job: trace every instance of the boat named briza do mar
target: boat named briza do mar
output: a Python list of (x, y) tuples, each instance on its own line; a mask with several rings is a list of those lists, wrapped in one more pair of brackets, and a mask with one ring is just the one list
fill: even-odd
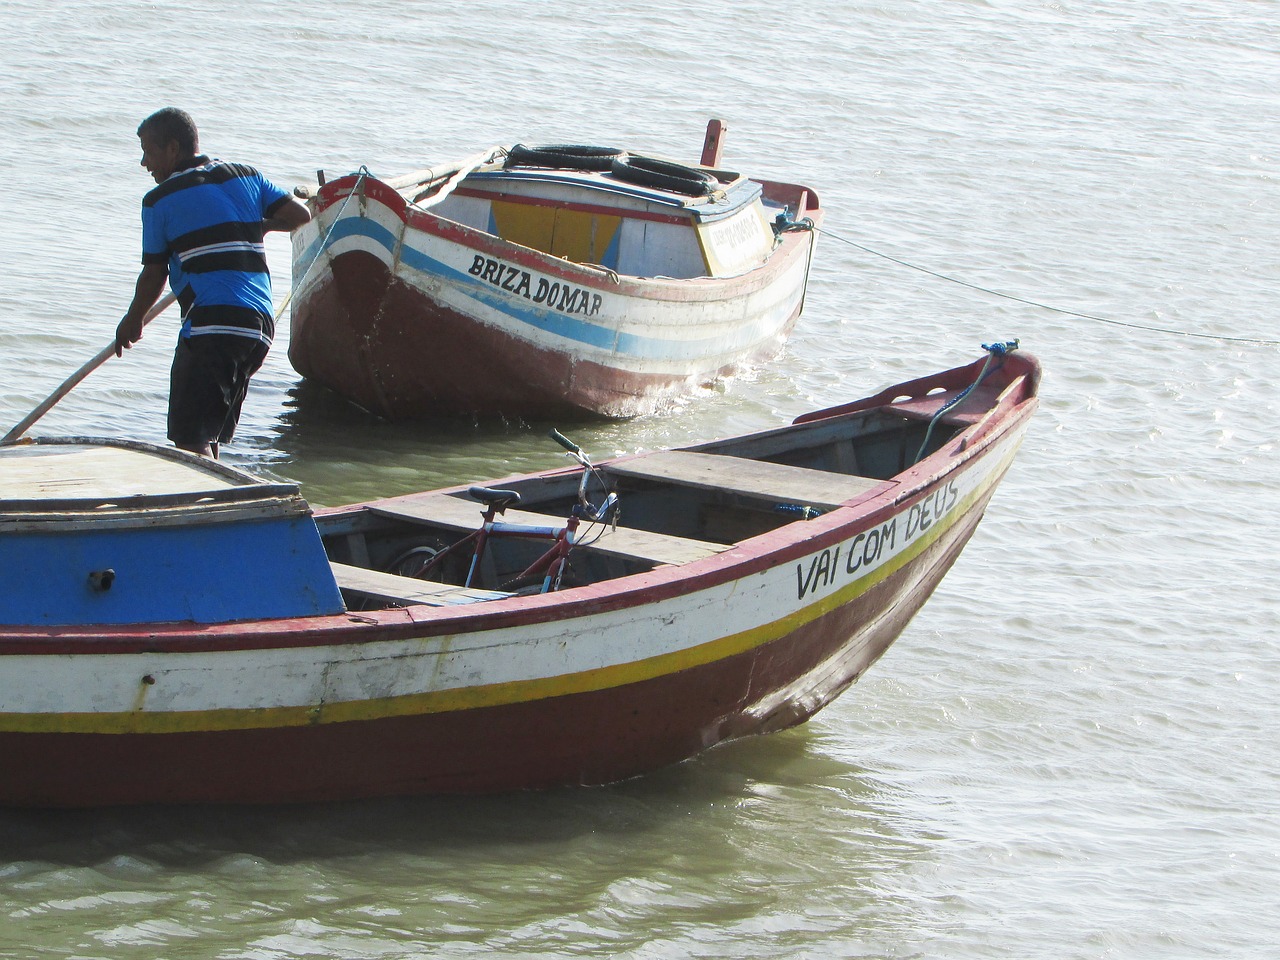
[(712, 120), (698, 166), (608, 148), (573, 145), (495, 148), (470, 159), (384, 180), (364, 170), (306, 189), (314, 220), (293, 234), (294, 285), (289, 355), (295, 370), (375, 414), (398, 421), (461, 413), (525, 418), (592, 415), (617, 418), (643, 414), (698, 391), (780, 351), (801, 311), (822, 210), (813, 189), (745, 176), (720, 165), (723, 123)]
[(610, 783), (687, 759), (719, 742), (799, 725), (857, 680), (886, 650), (955, 562), (1012, 461), (1037, 403), (1038, 363), (1028, 355), (995, 344), (985, 358), (745, 436), (620, 457), (598, 464), (557, 432), (573, 463), (543, 473), (312, 511), (294, 484), (263, 481), (239, 470), (167, 448), (123, 441), (45, 438), (0, 447), (0, 805), (62, 806), (187, 802), (271, 803)]

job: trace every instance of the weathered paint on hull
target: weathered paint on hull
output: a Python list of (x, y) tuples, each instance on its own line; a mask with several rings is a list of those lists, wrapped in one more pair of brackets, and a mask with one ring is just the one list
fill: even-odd
[(716, 743), (800, 724), (844, 690), (884, 653), (943, 577), (976, 527), (985, 499), (910, 564), (870, 588), (855, 601), (811, 621), (790, 634), (742, 654), (635, 683), (540, 700), (473, 709), (296, 727), (156, 734), (0, 733), (0, 754), (11, 774), (0, 787), (0, 803), (27, 806), (77, 806), (174, 802), (285, 803), (381, 796), (496, 791), (617, 782), (693, 757)]
[[(0, 751), (6, 775), (0, 778), (0, 802), (11, 805), (66, 806), (175, 802), (275, 803), (417, 793), (476, 792), (614, 782), (683, 760), (723, 740), (782, 729), (804, 721), (858, 678), (889, 646), (935, 588), (969, 538), (1012, 454), (1011, 449), (957, 509), (953, 521), (903, 562), (849, 584), (815, 604), (816, 593), (770, 631), (775, 638), (736, 653), (680, 669), (657, 668), (638, 681), (470, 707), (455, 698), (451, 708), (324, 722), (319, 702), (311, 710), (317, 721), (272, 725), (271, 710), (240, 710), (230, 723), (216, 712), (108, 714), (101, 722), (83, 713), (64, 712), (23, 731), (8, 718), (0, 718)], [(147, 650), (177, 645), (123, 638), (115, 660), (123, 660), (125, 673), (157, 668)], [(220, 703), (242, 697), (227, 678), (224, 690), (189, 692), (183, 702)], [(786, 580), (799, 579), (826, 547), (783, 567)], [(233, 635), (212, 645), (224, 657), (243, 656)], [(399, 625), (382, 633), (432, 633)], [(851, 543), (852, 528), (837, 530), (838, 541)], [(269, 648), (269, 653), (290, 659), (288, 648)], [(168, 653), (179, 665), (193, 654)], [(696, 644), (684, 652), (696, 661)]]
[(367, 201), (329, 207), (295, 237), (295, 262), (309, 265), (294, 294), (289, 356), (294, 368), (375, 413), (395, 420), (458, 412), (533, 417), (587, 413), (619, 418), (647, 413), (780, 351), (802, 308), (814, 233), (787, 233), (767, 264), (737, 278), (656, 281), (625, 277), (551, 257), (405, 206), (400, 196), (373, 181), (366, 183)]

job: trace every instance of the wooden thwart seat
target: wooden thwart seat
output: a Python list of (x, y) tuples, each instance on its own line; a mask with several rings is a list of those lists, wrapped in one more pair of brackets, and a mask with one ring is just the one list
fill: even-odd
[(502, 598), (511, 595), (504, 592), (476, 589), (415, 579), (330, 561), (340, 589), (383, 601), (404, 604), (423, 604), (437, 606), (464, 604)]
[[(979, 387), (940, 417), (940, 423), (959, 426), (968, 426), (979, 421), (995, 403), (994, 391)], [(945, 404), (960, 394), (960, 390), (947, 390), (916, 399), (897, 401), (884, 409), (919, 420), (931, 420)]]
[[(728, 545), (678, 537), (620, 526), (592, 529), (590, 546), (574, 549), (588, 549), (609, 555), (661, 564), (683, 564), (708, 557), (727, 549)], [(454, 530), (469, 531), (477, 528), (481, 520), (481, 507), (475, 501), (442, 494), (430, 494), (387, 505), (371, 506), (369, 510), (382, 516), (416, 521)], [(564, 519), (528, 511), (507, 509), (500, 518), (509, 523), (545, 525), (562, 523)]]
[(726, 455), (669, 449), (607, 465), (606, 471), (615, 476), (678, 484), (696, 488), (729, 492), (762, 499), (830, 509), (878, 487), (882, 481), (867, 478)]

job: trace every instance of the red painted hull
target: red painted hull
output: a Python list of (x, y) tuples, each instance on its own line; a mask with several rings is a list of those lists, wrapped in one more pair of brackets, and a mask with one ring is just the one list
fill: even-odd
[(294, 309), (289, 350), (291, 364), (304, 375), (334, 390), (364, 409), (396, 422), (459, 413), (535, 418), (580, 417), (584, 414), (626, 418), (651, 409), (669, 398), (687, 396), (780, 353), (799, 315), (799, 305), (774, 335), (723, 365), (706, 366), (689, 375), (626, 369), (586, 360), (564, 351), (539, 347), (423, 296), (417, 289), (392, 277), (380, 259), (356, 251), (334, 261), (331, 278), (322, 279), (306, 304)]

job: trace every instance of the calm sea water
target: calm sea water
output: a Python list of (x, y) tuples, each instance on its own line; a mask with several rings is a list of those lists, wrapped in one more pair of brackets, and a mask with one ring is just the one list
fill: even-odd
[[(0, 10), (0, 421), (7, 429), (111, 338), (137, 271), (139, 197), (149, 186), (132, 132), (143, 115), (172, 102), (195, 114), (209, 153), (253, 163), (287, 186), (364, 165), (387, 176), (512, 141), (616, 144), (696, 160), (707, 118), (727, 120), (726, 164), (816, 188), (828, 211), (805, 314), (784, 358), (676, 411), (628, 423), (573, 427), (596, 456), (737, 432), (977, 356), (980, 342), (1017, 336), (1046, 363), (1043, 406), (1021, 455), (963, 558), (895, 647), (858, 686), (802, 729), (721, 748), (698, 760), (619, 787), (492, 798), (407, 800), (299, 808), (0, 813), (0, 957), (183, 958), (633, 957), (1268, 958), (1280, 956), (1280, 633), (1277, 612), (1280, 332), (1279, 4), (1270, 0), (925, 3), (906, 0), (693, 6), (668, 0), (606, 4), (410, 1), (378, 7), (344, 1), (5, 3)], [(314, 503), (337, 503), (556, 464), (557, 452), (528, 424), (386, 426), (297, 381), (282, 339), (254, 388), (231, 459), (255, 471), (297, 478)], [(166, 316), (123, 361), (112, 360), (42, 420), (37, 432), (115, 434), (163, 442), (167, 366), (177, 323)], [(984, 293), (933, 274), (1110, 321), (1092, 320)], [(289, 247), (278, 235), (269, 250), (284, 300)]]

